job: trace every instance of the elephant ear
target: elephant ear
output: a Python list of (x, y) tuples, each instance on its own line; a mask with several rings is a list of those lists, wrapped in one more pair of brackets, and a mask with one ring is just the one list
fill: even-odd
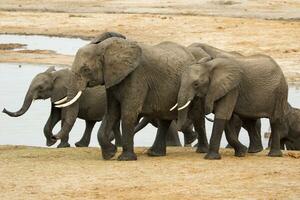
[(91, 44), (97, 44), (109, 38), (113, 37), (117, 37), (125, 39), (127, 38), (123, 35), (119, 33), (113, 32), (105, 32), (95, 37), (90, 43)]
[(240, 66), (236, 62), (231, 59), (225, 58), (218, 58), (206, 63), (210, 68), (210, 83), (207, 95), (206, 96), (205, 102), (206, 106), (206, 113), (212, 112), (213, 108), (214, 102), (218, 100), (224, 96), (233, 89), (237, 87), (240, 83), (241, 82), (242, 74)]
[(138, 67), (141, 61), (142, 50), (141, 49), (136, 42), (134, 42), (122, 39), (112, 39), (109, 45), (107, 45), (104, 54), (104, 74), (105, 88), (109, 88), (119, 83)]

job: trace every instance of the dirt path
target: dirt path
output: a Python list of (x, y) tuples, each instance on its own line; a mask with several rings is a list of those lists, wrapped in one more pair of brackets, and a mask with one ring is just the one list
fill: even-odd
[(265, 151), (255, 155), (248, 155), (243, 158), (235, 158), (231, 150), (222, 150), (223, 159), (219, 161), (209, 161), (203, 159), (203, 155), (197, 154), (190, 148), (168, 148), (168, 156), (159, 158), (147, 157), (144, 148), (137, 148), (138, 161), (134, 162), (105, 161), (101, 160), (98, 148), (80, 148), (58, 149), (22, 147), (12, 146), (0, 146), (0, 189), (1, 199), (84, 199), (130, 199), (250, 199), (295, 199), (300, 198), (300, 153), (290, 152), (285, 152), (283, 158), (270, 158), (265, 156)]

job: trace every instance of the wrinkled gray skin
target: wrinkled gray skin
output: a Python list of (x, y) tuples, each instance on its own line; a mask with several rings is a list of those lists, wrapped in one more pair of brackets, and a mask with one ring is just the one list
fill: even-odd
[[(29, 108), (33, 100), (44, 99), (51, 98), (51, 110), (50, 115), (44, 127), (44, 134), (47, 140), (46, 145), (51, 146), (57, 141), (51, 138), (53, 137), (52, 131), (55, 125), (61, 120), (62, 126), (60, 132), (64, 134), (64, 135), (58, 147), (69, 147), (70, 145), (68, 142), (69, 134), (77, 118), (85, 120), (86, 124), (85, 131), (80, 141), (75, 144), (78, 147), (85, 147), (89, 145), (92, 130), (96, 122), (102, 120), (106, 109), (106, 95), (104, 86), (99, 86), (85, 90), (80, 99), (75, 103), (69, 107), (60, 109), (55, 107), (54, 102), (61, 99), (67, 95), (67, 90), (66, 86), (69, 82), (70, 70), (66, 69), (57, 71), (52, 67), (45, 71), (35, 76), (28, 89), (23, 105), (19, 111), (15, 112), (11, 112), (5, 109), (2, 111), (12, 117), (18, 117), (24, 114)], [(121, 142), (120, 141), (121, 137), (119, 127), (117, 124), (113, 129), (114, 134), (117, 138), (118, 146)]]
[[(284, 121), (284, 128), (280, 136), (280, 141), (281, 149), (294, 150), (300, 150), (300, 109), (292, 107), (293, 106), (289, 105), (289, 110)], [(271, 145), (271, 138), (273, 137), (270, 137), (269, 142), (269, 148)]]
[[(260, 118), (269, 118), (272, 132), (272, 142), (269, 156), (283, 156), (280, 147), (280, 133), (284, 127), (283, 121), (288, 109), (287, 103), (288, 87), (284, 76), (280, 68), (273, 59), (268, 56), (262, 55), (257, 55), (246, 57), (218, 57), (214, 59), (209, 58), (205, 58), (197, 63), (187, 67), (182, 75), (180, 90), (178, 96), (178, 106), (181, 107), (186, 104), (189, 100), (193, 100), (196, 96), (205, 98), (205, 113), (208, 114), (213, 112), (215, 116), (212, 134), (210, 141), (209, 151), (205, 158), (208, 159), (220, 159), (219, 149), (222, 133), (226, 125), (229, 134), (226, 135), (228, 142), (234, 147), (236, 156), (244, 156), (246, 150), (242, 144), (238, 141), (230, 119), (233, 113), (239, 116), (243, 121), (247, 120), (255, 126), (256, 120)], [(187, 111), (178, 112), (178, 124), (184, 123)]]
[[(167, 137), (166, 145), (169, 146), (181, 146), (181, 144), (180, 140), (178, 136), (177, 125), (175, 120), (173, 120), (170, 125), (168, 130), (166, 134), (167, 134), (166, 139)], [(197, 137), (197, 133), (193, 130), (193, 126), (191, 121), (189, 119), (186, 123), (184, 130), (182, 130), (182, 132), (184, 135), (184, 146), (189, 146)], [(154, 126), (157, 127), (158, 127), (158, 123), (159, 123), (157, 119), (152, 119), (145, 117), (144, 117), (135, 128), (134, 132), (136, 133), (138, 132), (150, 123)]]
[[(248, 131), (250, 141), (248, 151), (250, 153), (255, 153), (259, 152), (263, 150), (263, 147), (261, 139), (261, 125), (260, 120), (255, 121), (257, 122), (250, 121), (246, 119), (242, 119), (235, 115), (233, 115), (231, 122), (231, 128), (226, 126), (225, 129), (225, 134), (227, 134), (226, 132), (232, 129), (237, 136), (237, 138), (242, 127)], [(243, 57), (243, 55), (237, 52), (233, 51), (230, 52), (219, 49), (203, 43), (194, 43), (188, 46), (189, 51), (193, 54), (196, 59), (196, 60), (200, 60), (204, 58), (212, 58), (223, 57), (228, 58)], [(242, 154), (237, 152), (236, 156), (240, 156)], [(241, 147), (242, 149), (246, 149), (246, 147)]]
[[(184, 67), (189, 65), (195, 61), (194, 56), (184, 47), (171, 42), (165, 42), (152, 46), (141, 44), (131, 41), (118, 38), (110, 38), (102, 42), (87, 45), (79, 49), (75, 57), (72, 67), (73, 74), (68, 89), (68, 101), (74, 98), (79, 91), (83, 91), (87, 87), (91, 87), (97, 85), (105, 85), (108, 99), (107, 112), (98, 134), (98, 139), (102, 149), (102, 155), (104, 159), (109, 159), (114, 156), (116, 152), (116, 147), (109, 140), (109, 133), (114, 124), (122, 120), (122, 135), (123, 151), (117, 160), (136, 160), (137, 158), (134, 152), (133, 138), (135, 125), (140, 117), (145, 116), (159, 119), (159, 127), (157, 136), (153, 146), (149, 149), (148, 154), (154, 156), (162, 156), (166, 154), (166, 133), (172, 121), (177, 118), (177, 111), (168, 111), (175, 104), (180, 85), (180, 77)], [(195, 110), (196, 116), (192, 112), (189, 116), (193, 122), (196, 132), (198, 132), (199, 150), (206, 152), (208, 146), (205, 131), (205, 127), (202, 126), (204, 118), (197, 110), (201, 105), (199, 101), (195, 101)], [(61, 134), (55, 137), (60, 138)]]

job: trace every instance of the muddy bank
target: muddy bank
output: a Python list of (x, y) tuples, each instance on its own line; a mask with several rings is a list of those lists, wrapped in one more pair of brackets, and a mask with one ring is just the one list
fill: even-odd
[(79, 148), (59, 149), (37, 148), (18, 146), (0, 146), (0, 191), (2, 199), (98, 199), (173, 199), (243, 199), (247, 198), (258, 199), (264, 198), (271, 199), (296, 199), (300, 197), (300, 172), (299, 157), (299, 153), (284, 151), (284, 158), (272, 158), (266, 157), (267, 151), (261, 153), (240, 158), (234, 157), (232, 150), (222, 150), (223, 160), (215, 161), (204, 160), (202, 154), (196, 154), (192, 148), (168, 148), (168, 156), (157, 158), (149, 157), (145, 154), (146, 148), (136, 148), (138, 160), (133, 162), (103, 161), (100, 157), (100, 152), (98, 148)]
[[(150, 44), (156, 44), (162, 41), (173, 41), (184, 45), (188, 45), (194, 42), (200, 42), (207, 43), (222, 49), (230, 51), (237, 51), (247, 55), (261, 53), (267, 54), (271, 56), (279, 63), (288, 79), (289, 82), (300, 82), (300, 45), (299, 41), (300, 33), (300, 21), (296, 20), (267, 20), (255, 18), (241, 18), (237, 17), (209, 16), (177, 14), (164, 14), (159, 7), (151, 7), (152, 4), (142, 4), (151, 8), (147, 8), (147, 12), (134, 14), (127, 14), (115, 12), (96, 12), (93, 8), (93, 3), (75, 3), (69, 6), (59, 6), (63, 1), (48, 1), (43, 4), (35, 4), (31, 1), (13, 1), (7, 4), (0, 4), (0, 10), (7, 10), (11, 9), (11, 11), (0, 11), (1, 24), (0, 25), (0, 33), (33, 34), (88, 38), (89, 39), (104, 31), (115, 31), (123, 34), (132, 39)], [(33, 54), (19, 54), (8, 52), (1, 52), (0, 62), (20, 62), (23, 58), (24, 62), (39, 62), (50, 63), (71, 64), (72, 58), (63, 58), (59, 55), (43, 54), (41, 59), (37, 56)], [(281, 3), (276, 1), (276, 3), (267, 4), (264, 8), (280, 18), (280, 13), (274, 11), (276, 6), (291, 11), (298, 8), (298, 3)], [(41, 7), (49, 4), (49, 10), (51, 7), (64, 10), (58, 12), (45, 12)], [(117, 3), (114, 1), (106, 1), (101, 4), (105, 9), (112, 9), (109, 5)], [(180, 3), (175, 10), (183, 10), (187, 7)], [(260, 14), (265, 12), (260, 8), (251, 4)], [(135, 6), (142, 5), (137, 2), (132, 2), (131, 6)], [(84, 13), (80, 12), (81, 6), (86, 9)], [(151, 14), (150, 10), (161, 13)], [(244, 5), (242, 4), (235, 4), (231, 6)], [(26, 11), (25, 6), (30, 6)], [(228, 6), (222, 6), (225, 10)]]

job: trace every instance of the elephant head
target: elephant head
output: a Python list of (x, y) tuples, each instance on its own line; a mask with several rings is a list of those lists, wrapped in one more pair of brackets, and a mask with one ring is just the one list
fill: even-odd
[[(61, 79), (56, 71), (54, 67), (49, 67), (46, 71), (39, 74), (35, 76), (30, 85), (28, 89), (22, 106), (19, 110), (15, 112), (11, 112), (5, 109), (2, 111), (12, 117), (17, 117), (23, 115), (29, 108), (31, 104), (34, 100), (41, 99), (46, 99), (51, 98), (52, 103), (57, 102), (61, 102), (61, 99), (66, 96), (67, 92), (67, 91), (64, 85), (66, 81), (61, 80)], [(65, 70), (63, 71), (67, 71), (69, 70)], [(66, 74), (65, 72), (62, 73)]]
[(186, 120), (188, 111), (188, 106), (196, 96), (204, 99), (205, 105), (204, 104), (205, 113), (208, 114), (213, 111), (214, 102), (222, 97), (231, 90), (236, 87), (237, 87), (241, 79), (241, 72), (239, 66), (230, 59), (226, 58), (220, 58), (212, 59), (209, 57), (205, 57), (196, 63), (186, 68), (183, 73), (181, 79), (181, 83), (177, 101), (178, 111), (178, 128), (181, 129), (183, 125)]
[(105, 88), (108, 89), (113, 86), (119, 83), (139, 66), (141, 55), (141, 48), (134, 42), (126, 40), (121, 38), (113, 37), (98, 43), (89, 44), (79, 49), (76, 54), (75, 58), (72, 65), (72, 71), (70, 81), (71, 81), (68, 88), (68, 102), (55, 107), (64, 107), (68, 106), (77, 101), (81, 94), (83, 90), (87, 87), (93, 87), (97, 85), (105, 85)]

